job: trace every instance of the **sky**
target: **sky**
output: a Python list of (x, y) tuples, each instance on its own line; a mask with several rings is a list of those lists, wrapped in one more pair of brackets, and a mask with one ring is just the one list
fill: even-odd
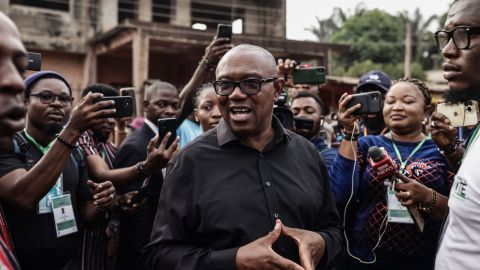
[(451, 0), (363, 0), (365, 1), (357, 0), (287, 0), (287, 38), (298, 40), (316, 40), (314, 35), (304, 29), (313, 25), (317, 26), (315, 15), (321, 19), (329, 18), (332, 13), (334, 7), (340, 7), (348, 13), (346, 14), (352, 14), (358, 3), (365, 2), (367, 9), (371, 9), (378, 8), (386, 11), (392, 14), (396, 14), (401, 11), (406, 10), (413, 16), (414, 11), (418, 7), (422, 13), (424, 18), (428, 18), (432, 15), (440, 15), (446, 12), (449, 6), (453, 1)]

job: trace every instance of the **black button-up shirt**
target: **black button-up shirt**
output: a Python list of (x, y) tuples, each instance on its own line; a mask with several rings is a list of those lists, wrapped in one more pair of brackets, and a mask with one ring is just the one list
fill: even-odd
[[(329, 186), (327, 173), (317, 150), (309, 141), (283, 128), (274, 116), (273, 123), (275, 134), (273, 139), (261, 152), (243, 145), (229, 128), (225, 121), (221, 120), (217, 128), (203, 134), (182, 150), (170, 162), (167, 168), (167, 174), (162, 190), (152, 233), (151, 242), (145, 249), (148, 260), (147, 264), (153, 269), (236, 269), (236, 253), (239, 247), (266, 235), (273, 229), (276, 219), (281, 219), (286, 226), (318, 232), (323, 236), (326, 244), (326, 252), (322, 261), (323, 266), (339, 252), (341, 242), (339, 219)], [(274, 244), (274, 250), (281, 255), (298, 263), (298, 248), (291, 239), (283, 236)]]

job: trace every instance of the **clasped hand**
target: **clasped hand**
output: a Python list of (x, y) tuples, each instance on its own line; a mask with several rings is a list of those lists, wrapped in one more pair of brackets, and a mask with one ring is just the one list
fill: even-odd
[[(274, 229), (267, 235), (239, 248), (236, 257), (237, 269), (241, 270), (254, 269), (277, 269), (300, 270), (314, 270), (316, 266), (324, 254), (325, 248), (325, 242), (322, 236), (315, 232), (295, 228), (291, 228), (283, 225), (281, 221), (277, 219)], [(293, 239), (299, 248), (300, 261), (301, 265), (294, 262), (279, 255), (272, 249), (272, 245), (277, 241), (282, 234)]]

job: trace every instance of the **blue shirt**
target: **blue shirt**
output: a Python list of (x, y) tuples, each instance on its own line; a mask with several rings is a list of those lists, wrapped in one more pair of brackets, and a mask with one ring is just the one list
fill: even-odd
[[(372, 250), (378, 239), (380, 225), (387, 212), (386, 195), (387, 191), (384, 182), (375, 179), (374, 172), (367, 159), (368, 147), (373, 146), (384, 147), (394, 162), (401, 165), (393, 147), (392, 140), (382, 135), (366, 136), (358, 139), (357, 162), (337, 155), (329, 171), (331, 182), (331, 187), (337, 205), (345, 205), (350, 197), (353, 183), (353, 198), (348, 208), (349, 212), (347, 218), (350, 223), (345, 227), (349, 236), (351, 250), (353, 254), (365, 260), (372, 260)], [(377, 250), (390, 254), (401, 255), (400, 259), (407, 260), (409, 255), (422, 256), (427, 260), (433, 260), (437, 238), (440, 226), (440, 222), (431, 219), (430, 215), (424, 214), (426, 225), (423, 234), (417, 231), (414, 224), (388, 223), (387, 229), (381, 241)], [(447, 162), (431, 139), (427, 139), (423, 145), (408, 161), (404, 173), (407, 177), (414, 179), (444, 195), (448, 196), (449, 191), (454, 174), (448, 166)], [(395, 142), (404, 161), (418, 144), (416, 143), (409, 143)]]
[(188, 119), (185, 119), (182, 123), (176, 130), (177, 136), (181, 137), (180, 138), (180, 148), (182, 148), (187, 144), (198, 136), (203, 133), (201, 127), (197, 124)]
[(322, 158), (327, 169), (331, 169), (330, 168), (337, 154), (338, 150), (337, 148), (332, 148), (328, 147), (328, 146), (322, 138), (317, 138), (309, 140), (315, 145), (315, 146), (318, 151), (319, 151), (320, 155)]

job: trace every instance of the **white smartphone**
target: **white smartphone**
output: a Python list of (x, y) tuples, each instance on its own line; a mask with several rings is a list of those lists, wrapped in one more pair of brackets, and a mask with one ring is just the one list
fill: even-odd
[(455, 127), (472, 126), (477, 124), (479, 120), (479, 111), (478, 102), (473, 100), (463, 103), (438, 103), (436, 107), (436, 111), (441, 113), (445, 115), (449, 120), (451, 126)]

